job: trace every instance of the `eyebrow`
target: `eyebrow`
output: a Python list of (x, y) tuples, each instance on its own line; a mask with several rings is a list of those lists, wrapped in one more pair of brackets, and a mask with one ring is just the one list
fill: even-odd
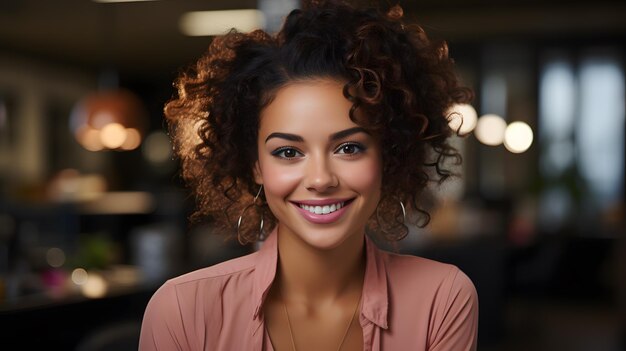
[[(370, 135), (370, 133), (365, 129), (361, 127), (354, 127), (348, 129), (331, 134), (329, 138), (330, 141), (335, 141), (361, 132)], [(283, 133), (275, 132), (277, 133), (272, 133), (266, 138), (265, 143), (273, 138), (279, 138), (291, 141), (298, 142), (302, 142), (305, 140), (301, 136), (294, 134), (287, 133)]]
[(271, 134), (266, 138), (265, 143), (271, 139), (274, 138), (279, 138), (291, 141), (298, 142), (303, 142), (304, 140), (301, 136), (294, 134), (284, 133), (280, 133), (276, 132)]
[(334, 133), (330, 136), (329, 140), (331, 141), (335, 141), (361, 132), (370, 135), (370, 134), (365, 128), (361, 127), (354, 127), (345, 130)]

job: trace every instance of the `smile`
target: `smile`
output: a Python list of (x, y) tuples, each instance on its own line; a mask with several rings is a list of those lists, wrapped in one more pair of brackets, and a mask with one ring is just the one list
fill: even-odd
[(292, 203), (296, 208), (303, 218), (312, 223), (317, 224), (329, 224), (338, 221), (343, 215), (354, 199), (354, 198), (350, 199), (340, 199), (318, 200), (301, 201)]
[(304, 204), (299, 204), (299, 207), (312, 213), (317, 214), (322, 214), (326, 215), (327, 214), (332, 213), (342, 208), (345, 204), (345, 202), (340, 202), (330, 205), (320, 206), (311, 206)]

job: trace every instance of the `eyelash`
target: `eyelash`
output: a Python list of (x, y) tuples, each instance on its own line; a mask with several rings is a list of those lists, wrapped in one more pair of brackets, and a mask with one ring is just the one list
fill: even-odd
[(355, 142), (345, 142), (338, 146), (336, 150), (340, 150), (347, 146), (353, 146), (357, 148), (358, 150), (351, 154), (346, 154), (344, 153), (343, 155), (353, 156), (361, 153), (365, 151), (367, 149), (366, 148), (363, 144)]
[(286, 159), (290, 160), (296, 158), (294, 157), (290, 157), (282, 156), (279, 154), (283, 153), (288, 150), (293, 150), (298, 154), (302, 155), (302, 153), (293, 147), (285, 146), (286, 147), (281, 147), (271, 152), (271, 155), (279, 158)]
[[(335, 149), (335, 153), (339, 151), (343, 148), (347, 146), (355, 146), (358, 150), (352, 153), (339, 153), (345, 155), (349, 157), (353, 157), (365, 151), (366, 147), (363, 144), (355, 142), (344, 142)], [(280, 147), (271, 152), (271, 155), (280, 158), (290, 160), (294, 159), (298, 156), (291, 157), (281, 156), (281, 154), (289, 150), (294, 150), (298, 155), (303, 155), (303, 153), (293, 147), (287, 146), (283, 146), (285, 147)]]

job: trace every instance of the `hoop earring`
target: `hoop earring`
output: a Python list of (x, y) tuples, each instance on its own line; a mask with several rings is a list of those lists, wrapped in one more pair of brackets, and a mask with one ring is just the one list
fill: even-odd
[[(379, 233), (386, 240), (393, 242), (399, 241), (408, 234), (408, 228), (406, 224), (407, 218), (406, 220), (407, 212), (404, 204), (397, 196), (384, 196), (381, 199), (368, 225), (372, 225), (368, 228), (374, 233)], [(397, 204), (399, 204), (402, 215), (402, 220), (398, 219)], [(381, 211), (384, 207), (385, 216), (381, 216)], [(395, 211), (391, 211), (391, 207), (395, 207)]]
[[(239, 242), (243, 245), (247, 244), (241, 240), (240, 228), (244, 214), (250, 208), (256, 205), (257, 207), (256, 202), (260, 195), (263, 188), (262, 184), (253, 200), (252, 204), (248, 205), (242, 210), (241, 214), (238, 219), (237, 224), (237, 237)], [(263, 214), (261, 214), (261, 219), (259, 229), (259, 236), (262, 237), (264, 224)]]
[[(399, 202), (403, 216), (403, 223), (406, 222), (406, 210), (405, 206), (401, 200), (396, 200)], [(379, 206), (377, 206), (375, 213), (378, 221), (380, 222), (380, 219), (378, 211), (379, 211)]]

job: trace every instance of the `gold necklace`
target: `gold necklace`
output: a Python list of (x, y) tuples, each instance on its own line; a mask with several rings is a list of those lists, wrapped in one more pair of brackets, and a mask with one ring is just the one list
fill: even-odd
[[(287, 318), (289, 330), (292, 346), (292, 351), (297, 351), (293, 334), (292, 328), (288, 311), (281, 291), (279, 289), (280, 296), (283, 303), (284, 310)], [(358, 308), (360, 304), (361, 296), (356, 304), (355, 309), (350, 320), (342, 338), (337, 351), (340, 351), (343, 344), (347, 336), (351, 326), (354, 320), (355, 315), (357, 314)]]

